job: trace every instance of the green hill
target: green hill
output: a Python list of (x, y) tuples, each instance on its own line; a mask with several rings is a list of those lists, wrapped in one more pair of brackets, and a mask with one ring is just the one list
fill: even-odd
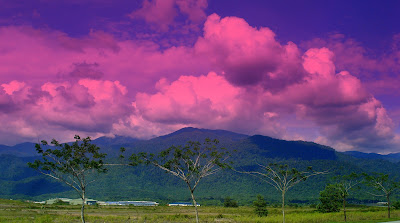
[[(233, 153), (231, 160), (235, 169), (246, 170), (257, 168), (259, 164), (267, 165), (272, 162), (283, 162), (300, 169), (310, 166), (319, 171), (329, 170), (330, 174), (313, 177), (293, 188), (287, 195), (288, 201), (294, 203), (316, 203), (320, 192), (335, 174), (347, 174), (353, 172), (380, 172), (387, 173), (400, 180), (400, 167), (395, 163), (379, 159), (373, 159), (359, 158), (337, 152), (329, 147), (310, 142), (281, 140), (259, 135), (251, 136), (220, 130), (213, 130), (190, 128), (185, 128), (173, 133), (148, 140), (140, 140), (128, 137), (100, 138), (92, 141), (109, 154), (108, 163), (120, 162), (117, 157), (121, 146), (127, 148), (126, 155), (142, 151), (156, 153), (173, 145), (181, 145), (190, 140), (203, 141), (206, 137), (220, 139), (220, 145), (225, 147)], [(133, 167), (125, 166), (123, 167), (111, 167), (106, 174), (98, 176), (96, 182), (88, 188), (88, 197), (101, 200), (154, 200), (162, 202), (177, 201), (190, 201), (190, 196), (183, 182), (152, 166), (143, 166)], [(57, 182), (51, 180), (28, 168), (26, 163), (35, 159), (35, 157), (21, 157), (3, 154), (0, 158), (0, 198), (19, 198), (40, 200), (57, 197), (76, 197), (75, 192)], [(231, 170), (227, 170), (203, 179), (195, 193), (200, 203), (205, 204), (222, 204), (224, 198), (228, 196), (236, 200), (241, 204), (251, 204), (257, 194), (261, 194), (271, 203), (279, 202), (280, 197), (274, 188), (257, 178), (246, 174), (241, 174)], [(362, 187), (351, 200), (355, 203), (373, 201), (378, 199), (366, 193), (366, 188)]]

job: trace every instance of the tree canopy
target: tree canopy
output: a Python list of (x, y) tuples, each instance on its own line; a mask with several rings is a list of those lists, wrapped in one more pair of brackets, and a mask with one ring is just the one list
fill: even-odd
[(81, 218), (83, 223), (85, 222), (84, 215), (85, 198), (87, 186), (91, 183), (95, 181), (95, 178), (89, 178), (90, 175), (97, 173), (103, 173), (108, 170), (104, 167), (104, 159), (107, 155), (104, 153), (100, 153), (100, 148), (94, 144), (91, 144), (91, 137), (83, 138), (75, 134), (75, 142), (70, 144), (68, 143), (60, 144), (57, 140), (53, 139), (49, 145), (47, 141), (42, 140), (40, 144), (35, 145), (37, 151), (42, 157), (33, 162), (29, 162), (28, 165), (42, 174), (64, 183), (75, 190), (82, 200)]

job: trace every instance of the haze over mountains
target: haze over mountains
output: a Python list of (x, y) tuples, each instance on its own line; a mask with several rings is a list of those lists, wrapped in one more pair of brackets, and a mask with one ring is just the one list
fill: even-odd
[[(218, 139), (221, 146), (231, 151), (233, 155), (230, 159), (236, 169), (250, 169), (255, 167), (258, 163), (267, 164), (271, 162), (284, 162), (299, 168), (310, 166), (319, 171), (330, 169), (330, 175), (316, 177), (301, 184), (290, 192), (289, 201), (295, 202), (316, 202), (319, 193), (334, 174), (347, 174), (351, 172), (383, 172), (400, 179), (400, 168), (396, 163), (400, 161), (400, 154), (393, 154), (385, 155), (356, 152), (348, 152), (340, 153), (329, 147), (310, 142), (298, 141), (287, 141), (259, 135), (250, 136), (222, 130), (214, 130), (190, 128), (184, 128), (175, 132), (148, 140), (141, 140), (129, 137), (117, 136), (113, 138), (101, 137), (91, 142), (101, 147), (101, 151), (108, 154), (108, 162), (114, 163), (119, 162), (118, 158), (120, 146), (126, 148), (125, 155), (144, 151), (152, 153), (156, 153), (173, 145), (182, 145), (189, 141), (202, 141), (206, 138)], [(98, 176), (98, 180), (88, 189), (89, 197), (96, 199), (118, 200), (125, 199), (147, 199), (169, 201), (184, 200), (188, 198), (184, 185), (174, 178), (150, 166), (141, 166), (137, 167), (120, 167), (110, 168), (107, 174)], [(33, 143), (24, 143), (13, 146), (0, 146), (0, 197), (9, 198), (41, 199), (50, 197), (63, 196), (72, 197), (76, 195), (68, 188), (39, 174), (28, 168), (26, 163), (35, 159), (36, 151)], [(248, 204), (258, 194), (262, 194), (272, 201), (279, 200), (279, 196), (275, 196), (274, 189), (257, 179), (250, 176), (227, 170), (203, 180), (200, 184), (197, 193), (200, 201), (217, 205), (224, 197), (229, 196), (238, 200), (243, 204)], [(361, 192), (352, 199), (358, 202), (373, 199)]]

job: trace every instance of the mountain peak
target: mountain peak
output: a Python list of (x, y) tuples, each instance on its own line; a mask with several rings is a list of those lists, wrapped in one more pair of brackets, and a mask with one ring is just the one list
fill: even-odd
[(247, 141), (252, 144), (256, 145), (257, 149), (260, 153), (265, 155), (267, 157), (277, 157), (289, 159), (293, 158), (297, 159), (298, 158), (305, 160), (323, 159), (334, 160), (337, 158), (335, 152), (335, 150), (329, 147), (317, 144), (312, 142), (298, 141), (289, 141), (277, 139), (267, 136), (255, 135), (248, 138)]
[(247, 135), (241, 134), (225, 130), (217, 130), (203, 129), (191, 127), (185, 127), (169, 134), (158, 137), (157, 138), (165, 139), (166, 138), (180, 136), (196, 135), (200, 135), (205, 136), (211, 138), (218, 138), (223, 137), (232, 138), (234, 141), (246, 138), (249, 136)]

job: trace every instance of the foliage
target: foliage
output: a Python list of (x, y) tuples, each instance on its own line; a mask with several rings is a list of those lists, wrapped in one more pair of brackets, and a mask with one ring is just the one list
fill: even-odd
[(224, 200), (224, 207), (238, 207), (238, 205), (237, 201), (234, 200), (229, 197), (226, 197)]
[(340, 200), (342, 201), (343, 207), (344, 221), (347, 222), (346, 205), (347, 199), (350, 194), (350, 191), (356, 187), (362, 180), (361, 175), (353, 172), (348, 175), (339, 175), (335, 177), (336, 181), (337, 181), (336, 186), (336, 188), (339, 192)]
[(211, 140), (207, 137), (203, 143), (190, 141), (183, 147), (181, 146), (172, 146), (165, 150), (161, 151), (158, 155), (142, 153), (138, 154), (132, 154), (130, 158), (131, 162), (131, 165), (136, 165), (139, 163), (144, 162), (147, 164), (151, 164), (179, 178), (185, 182), (189, 189), (196, 212), (196, 222), (199, 222), (198, 216), (197, 205), (194, 194), (194, 192), (202, 178), (209, 176), (225, 168), (230, 168), (229, 163), (225, 161), (230, 155), (225, 148), (218, 148), (217, 146), (219, 142), (217, 139)]
[[(127, 222), (131, 223), (150, 222), (154, 223), (177, 222), (183, 223), (194, 222), (194, 213), (190, 213), (187, 208), (177, 207), (170, 207), (162, 205), (155, 207), (139, 207), (117, 206), (89, 206), (87, 209), (87, 222), (103, 222), (114, 223)], [(79, 221), (79, 207), (75, 205), (62, 206), (34, 204), (34, 203), (9, 201), (0, 199), (0, 222), (24, 222), (28, 223), (51, 222), (67, 223)], [(254, 214), (254, 207), (242, 206), (234, 209), (214, 206), (210, 207), (199, 206), (202, 214), (202, 220), (205, 222), (232, 222), (249, 223), (260, 222), (277, 223), (281, 222), (280, 210), (273, 208), (268, 208), (269, 212), (268, 217), (259, 217)], [(322, 223), (343, 222), (342, 213), (321, 213), (306, 207), (301, 207), (295, 209), (287, 208), (287, 221), (293, 223)], [(393, 212), (393, 219), (387, 219), (385, 209), (374, 207), (357, 206), (350, 208), (352, 222), (385, 222), (400, 218), (400, 212)], [(222, 215), (223, 219), (218, 219)]]
[(295, 168), (291, 168), (286, 164), (271, 163), (267, 166), (259, 165), (262, 169), (261, 171), (257, 171), (243, 172), (260, 177), (262, 178), (259, 178), (272, 186), (277, 190), (281, 192), (282, 200), (282, 215), (283, 223), (285, 223), (285, 196), (288, 190), (297, 184), (308, 179), (310, 177), (316, 175), (322, 174), (327, 172), (317, 172), (313, 170), (311, 166), (308, 167), (306, 171), (300, 171)]
[[(334, 160), (317, 160), (319, 152), (309, 153), (310, 146), (299, 147), (300, 141), (281, 141), (279, 147), (275, 148), (276, 144), (271, 143), (264, 147), (264, 140), (260, 144), (247, 140), (247, 136), (235, 139), (234, 137), (205, 133), (199, 137), (199, 129), (189, 134), (177, 134), (173, 136), (158, 137), (150, 140), (140, 140), (128, 144), (116, 142), (112, 147), (97, 140), (91, 141), (101, 148), (102, 153), (107, 151), (107, 158), (104, 163), (119, 163), (118, 157), (120, 147), (124, 146), (126, 150), (125, 154), (137, 153), (143, 151), (156, 154), (171, 145), (184, 145), (190, 139), (203, 142), (205, 137), (218, 138), (220, 141), (219, 146), (238, 150), (228, 160), (234, 162), (234, 168), (246, 171), (254, 170), (258, 166), (256, 162), (263, 164), (283, 162), (300, 170), (306, 170), (306, 166), (311, 166), (316, 170), (329, 169), (339, 175), (345, 175), (353, 172), (360, 173), (364, 171), (385, 173), (396, 179), (400, 178), (400, 165), (381, 160), (371, 160), (351, 157), (339, 152), (332, 151), (338, 158)], [(154, 167), (139, 166), (135, 168), (130, 168), (114, 166), (106, 166), (108, 170), (106, 174), (96, 175), (96, 181), (88, 187), (87, 196), (99, 200), (121, 200), (134, 198), (141, 199), (148, 199), (167, 202), (184, 201), (191, 196), (189, 191), (181, 191), (185, 186), (184, 181), (180, 182), (166, 174), (162, 174)], [(0, 197), (16, 199), (43, 200), (53, 197), (73, 197), (75, 192), (67, 186), (40, 175), (25, 164), (34, 161), (38, 157), (19, 157), (8, 155), (0, 155)], [(281, 203), (281, 193), (276, 193), (274, 188), (264, 185), (259, 179), (249, 175), (244, 175), (231, 171), (222, 171), (203, 179), (196, 191), (196, 200), (203, 205), (223, 205), (223, 199), (227, 196), (231, 196), (241, 205), (252, 205), (255, 193), (263, 194), (269, 203)], [(309, 204), (318, 202), (319, 192), (324, 189), (327, 183), (337, 183), (338, 181), (331, 182), (327, 180), (328, 175), (312, 177), (290, 189), (287, 194), (287, 198), (298, 203), (305, 203)], [(361, 185), (360, 190), (351, 191), (348, 199), (351, 204), (377, 202), (380, 198), (371, 196), (368, 192), (368, 186)], [(294, 156), (296, 160), (287, 160), (285, 154), (285, 148), (290, 148), (309, 156), (307, 160)], [(269, 158), (272, 149), (277, 151), (275, 159)], [(400, 199), (400, 193), (394, 193), (391, 199), (396, 200)], [(31, 150), (35, 152), (34, 143)], [(282, 150), (282, 156), (277, 152)], [(15, 147), (16, 151), (20, 147)]]
[(28, 162), (28, 166), (36, 170), (42, 174), (62, 182), (75, 190), (79, 195), (82, 200), (81, 219), (85, 223), (84, 214), (85, 198), (87, 186), (94, 181), (87, 178), (94, 173), (103, 173), (107, 170), (104, 166), (103, 159), (105, 158), (106, 154), (99, 152), (100, 148), (95, 145), (90, 143), (91, 141), (90, 137), (81, 139), (78, 135), (74, 136), (75, 141), (71, 145), (67, 143), (61, 145), (57, 140), (53, 139), (50, 144), (54, 146), (49, 146), (47, 141), (43, 140), (42, 139), (41, 144), (36, 144), (36, 150), (42, 157), (33, 162)]
[(319, 199), (321, 203), (317, 206), (318, 211), (325, 213), (333, 212), (337, 212), (340, 211), (340, 206), (342, 201), (341, 192), (341, 188), (340, 190), (341, 185), (337, 184), (328, 184), (323, 191), (320, 192), (320, 196)]
[(400, 210), (400, 201), (397, 201), (393, 202), (392, 206), (397, 210)]
[(54, 203), (54, 205), (69, 205), (69, 202), (66, 202), (60, 199), (57, 199)]
[(390, 210), (391, 204), (390, 199), (394, 192), (396, 190), (400, 187), (400, 183), (392, 180), (393, 179), (390, 179), (388, 174), (379, 173), (375, 173), (370, 175), (364, 173), (365, 179), (365, 183), (369, 186), (373, 187), (376, 191), (380, 193), (381, 194), (371, 194), (375, 196), (385, 197), (388, 204), (388, 218), (390, 218)]
[(254, 210), (257, 215), (257, 216), (261, 217), (266, 216), (268, 216), (267, 203), (261, 195), (257, 195), (257, 200), (253, 202)]

